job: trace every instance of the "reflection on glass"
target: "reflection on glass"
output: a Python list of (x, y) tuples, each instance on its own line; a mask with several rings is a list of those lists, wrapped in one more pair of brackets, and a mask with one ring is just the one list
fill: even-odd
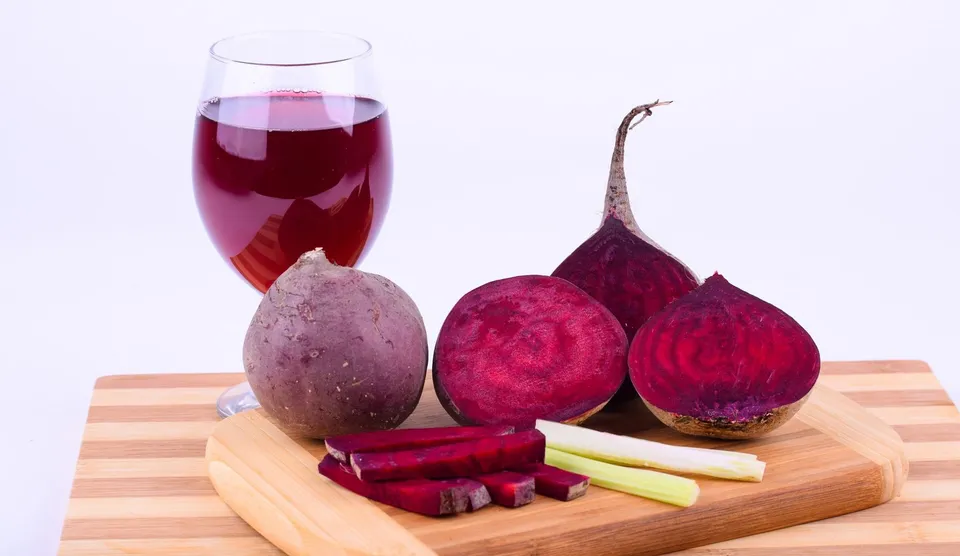
[[(203, 89), (197, 111), (193, 147), (193, 179), (196, 202), (208, 233), (219, 254), (260, 294), (304, 252), (321, 247), (330, 261), (343, 266), (358, 266), (377, 237), (389, 205), (393, 168), (390, 127), (386, 105), (378, 88), (369, 43), (356, 37), (322, 32), (296, 31), (245, 35), (221, 40), (211, 47)], [(245, 383), (223, 394), (217, 407), (223, 417), (259, 405)]]

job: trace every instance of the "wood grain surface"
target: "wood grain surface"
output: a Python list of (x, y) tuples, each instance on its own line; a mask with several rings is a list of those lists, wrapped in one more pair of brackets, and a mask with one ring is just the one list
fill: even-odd
[[(223, 388), (242, 380), (242, 375), (208, 374), (200, 375), (153, 375), (104, 377), (96, 384), (60, 546), (61, 555), (160, 554), (274, 555), (280, 552), (236, 515), (217, 495), (203, 465), (206, 440), (218, 421), (213, 404)], [(909, 478), (896, 499), (881, 506), (843, 516), (687, 550), (680, 554), (699, 555), (887, 554), (960, 555), (960, 415), (924, 363), (913, 361), (826, 363), (820, 383), (838, 391), (893, 427), (903, 440), (909, 461)], [(540, 540), (512, 547), (505, 541), (535, 527), (546, 527), (558, 535), (563, 524), (553, 518), (561, 502), (540, 499), (532, 506), (516, 510), (485, 508), (487, 516), (506, 515), (498, 531), (476, 531), (458, 517), (453, 528), (445, 521), (429, 520), (418, 529), (410, 525), (423, 518), (384, 506), (384, 510), (439, 553), (499, 554), (505, 550), (549, 554)], [(816, 408), (748, 449), (768, 461), (791, 442), (790, 456), (768, 468), (768, 479), (790, 468), (801, 473), (817, 464), (817, 454), (803, 448), (816, 436), (807, 422), (818, 419)], [(572, 547), (587, 541), (578, 531), (589, 532), (593, 554), (641, 554), (644, 547), (627, 550), (607, 543), (595, 534), (607, 521), (612, 497), (623, 495), (593, 487), (576, 509), (576, 528), (569, 535)], [(737, 504), (750, 484), (704, 481), (704, 502), (721, 490), (730, 501), (729, 514), (753, 524), (773, 519), (776, 509), (760, 511)], [(873, 496), (885, 470), (878, 477), (863, 482), (865, 496)], [(883, 447), (860, 445), (864, 465), (876, 468), (868, 454)], [(817, 496), (807, 495), (812, 504), (830, 499), (830, 488), (819, 488)], [(661, 525), (666, 535), (673, 519), (669, 513)], [(472, 544), (471, 552), (453, 551), (452, 547)], [(608, 536), (622, 535), (624, 531), (611, 527)], [(656, 428), (651, 437), (672, 434)], [(657, 543), (657, 536), (649, 536), (644, 546)], [(426, 415), (418, 418), (442, 419), (443, 415)], [(865, 503), (852, 497), (850, 504)]]

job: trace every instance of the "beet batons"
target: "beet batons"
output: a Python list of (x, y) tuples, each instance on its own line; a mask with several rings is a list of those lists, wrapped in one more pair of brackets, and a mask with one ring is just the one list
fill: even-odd
[(360, 480), (351, 469), (328, 453), (319, 464), (319, 473), (352, 492), (378, 502), (423, 515), (436, 516), (453, 514), (476, 510), (490, 503), (491, 497), (485, 486), (480, 482), (462, 478), (442, 480), (415, 479), (385, 482), (369, 482)]
[(503, 507), (519, 507), (533, 502), (536, 494), (534, 477), (512, 471), (502, 471), (493, 473), (477, 475), (472, 478), (485, 486), (489, 493), (493, 502)]
[(548, 497), (563, 501), (569, 501), (580, 497), (584, 495), (590, 483), (590, 478), (585, 475), (578, 474), (545, 464), (539, 463), (517, 468), (518, 473), (534, 478), (536, 492)]
[(626, 378), (626, 353), (628, 344), (625, 332), (611, 312), (599, 302), (569, 282), (559, 278), (533, 275), (508, 278), (487, 283), (465, 294), (454, 306), (441, 327), (434, 354), (433, 375), (435, 392), (445, 411), (463, 425), (511, 425), (520, 428), (530, 427), (539, 419), (578, 424), (604, 407)]
[(361, 481), (390, 481), (419, 478), (435, 479), (471, 477), (501, 471), (534, 463), (542, 463), (545, 455), (545, 436), (535, 428), (518, 433), (412, 450), (376, 453), (353, 453), (350, 458), (352, 469)]
[[(319, 464), (320, 473), (348, 490), (376, 501), (421, 514), (435, 516), (474, 511), (492, 502), (504, 507), (514, 508), (533, 503), (537, 493), (563, 501), (583, 496), (590, 478), (544, 464), (547, 437), (537, 428), (516, 432), (509, 426), (441, 427), (352, 434), (328, 438), (326, 443), (330, 451)], [(394, 449), (411, 446), (415, 449)]]

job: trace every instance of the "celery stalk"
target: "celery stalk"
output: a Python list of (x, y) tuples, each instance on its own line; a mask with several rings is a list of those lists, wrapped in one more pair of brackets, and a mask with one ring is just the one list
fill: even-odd
[(547, 447), (545, 457), (545, 464), (590, 477), (590, 484), (683, 507), (689, 507), (695, 503), (701, 490), (694, 480), (660, 472), (621, 466), (594, 460)]
[(753, 482), (761, 482), (765, 469), (765, 463), (752, 456), (727, 451), (677, 446), (598, 431), (578, 426), (542, 420), (537, 420), (535, 427), (545, 435), (547, 447), (601, 461), (634, 467), (647, 467), (661, 470)]
[(739, 459), (749, 461), (755, 461), (759, 458), (753, 454), (715, 449), (691, 447), (683, 447), (687, 450), (693, 450), (702, 451), (709, 454), (726, 456), (735, 459)]

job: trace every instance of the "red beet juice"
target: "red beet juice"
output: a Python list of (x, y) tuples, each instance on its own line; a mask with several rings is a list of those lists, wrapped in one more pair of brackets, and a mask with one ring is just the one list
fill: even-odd
[(197, 115), (194, 142), (193, 169), (195, 195), (203, 222), (217, 250), (249, 283), (262, 292), (305, 251), (322, 246), (329, 260), (344, 267), (358, 264), (379, 232), (390, 199), (393, 165), (389, 124), (385, 105), (369, 98), (313, 93), (283, 93), (217, 98), (202, 104)]

